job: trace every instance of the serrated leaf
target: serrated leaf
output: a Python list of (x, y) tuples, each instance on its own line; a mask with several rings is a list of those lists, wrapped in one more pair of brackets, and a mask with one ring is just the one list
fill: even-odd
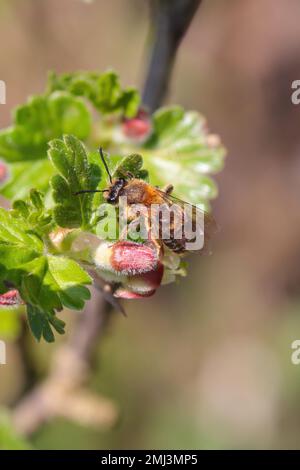
[(49, 315), (48, 317), (49, 321), (51, 324), (59, 334), (64, 334), (65, 332), (65, 322), (58, 318), (57, 316), (53, 315)]
[(13, 207), (14, 211), (16, 212), (25, 219), (28, 218), (28, 217), (30, 213), (30, 208), (28, 203), (23, 200), (16, 200), (15, 202), (14, 200)]
[(20, 267), (22, 271), (22, 276), (20, 286), (20, 293), (23, 299), (28, 303), (36, 307), (43, 312), (53, 314), (56, 310), (59, 311), (64, 307), (60, 297), (60, 290), (52, 276), (51, 269), (49, 263), (49, 256), (42, 256)]
[[(41, 194), (36, 191), (31, 191), (30, 202), (19, 201), (15, 202), (13, 211), (0, 210), (0, 278), (2, 291), (7, 290), (7, 282), (19, 291), (21, 298), (27, 303), (28, 319), (33, 333), (39, 341), (42, 336), (48, 341), (54, 341), (53, 326), (61, 335), (64, 331), (64, 323), (54, 315), (64, 307), (82, 309), (86, 300), (90, 298), (90, 293), (86, 286), (91, 283), (91, 278), (76, 262), (66, 257), (57, 256), (47, 253), (43, 241), (36, 235), (29, 222), (35, 211), (43, 217), (43, 200)], [(24, 218), (28, 210), (29, 216)]]
[(153, 116), (153, 132), (148, 140), (140, 151), (143, 156), (145, 166), (149, 170), (151, 183), (162, 187), (171, 182), (174, 186), (174, 194), (191, 203), (205, 205), (209, 199), (216, 197), (217, 189), (215, 184), (208, 174), (222, 170), (225, 154), (225, 150), (216, 138), (212, 139), (208, 134), (204, 118), (196, 112), (186, 112), (179, 106), (160, 108)]
[(137, 112), (140, 102), (140, 98), (138, 92), (133, 88), (122, 89), (119, 80), (118, 75), (112, 71), (108, 71), (102, 74), (95, 72), (81, 72), (66, 74), (59, 76), (53, 73), (49, 77), (49, 91), (60, 90), (66, 90), (75, 95), (86, 97), (101, 113), (107, 114), (115, 112), (119, 112), (128, 117), (133, 117)]
[(143, 157), (139, 154), (130, 154), (122, 159), (116, 166), (112, 174), (116, 177), (121, 177), (126, 178), (130, 174), (137, 178), (145, 179), (149, 176), (147, 170), (142, 170), (143, 162)]
[(64, 334), (64, 322), (55, 316), (55, 311), (60, 310), (64, 307), (81, 310), (84, 306), (85, 301), (90, 298), (90, 291), (84, 286), (91, 283), (91, 279), (87, 273), (74, 261), (65, 257), (47, 255), (34, 260), (22, 267), (23, 271), (28, 273), (23, 275), (21, 282), (20, 292), (23, 298), (27, 303), (28, 320), (34, 335), (38, 341), (43, 337), (46, 341), (50, 342), (54, 341), (54, 337), (51, 326), (60, 334)]
[(13, 217), (12, 211), (7, 211), (4, 209), (0, 208), (0, 246), (10, 246), (18, 248), (19, 247), (30, 247), (33, 252), (39, 253), (43, 250), (43, 245), (40, 239), (34, 234), (30, 232), (30, 227), (25, 221), (21, 221)]
[(51, 327), (49, 321), (44, 321), (44, 323), (42, 333), (44, 339), (49, 343), (51, 343), (55, 341), (55, 338)]
[(36, 259), (22, 266), (23, 274), (21, 284), (21, 294), (23, 299), (27, 302), (41, 309), (41, 310), (52, 314), (56, 310), (61, 310), (63, 306), (75, 309), (80, 309), (84, 307), (84, 302), (90, 298), (90, 291), (84, 286), (91, 283), (91, 279), (87, 273), (74, 261), (66, 257), (47, 255)]
[(58, 308), (62, 306), (56, 301), (55, 304), (50, 306), (48, 302), (46, 303), (44, 299), (44, 293), (42, 292), (45, 276), (48, 270), (48, 264), (46, 256), (41, 256), (37, 258), (30, 262), (25, 264), (22, 268), (24, 273), (22, 276), (21, 286), (21, 290), (22, 298), (28, 303), (37, 306), (42, 305), (44, 309), (54, 308)]
[(36, 209), (38, 212), (42, 212), (44, 209), (44, 200), (43, 196), (41, 192), (34, 188), (33, 187), (30, 191), (29, 197), (32, 204)]
[(65, 133), (73, 133), (81, 139), (85, 139), (89, 136), (91, 129), (91, 115), (82, 99), (65, 92), (56, 92), (46, 96), (36, 96), (30, 99), (27, 104), (17, 108), (14, 113), (14, 124), (8, 128), (0, 131), (0, 156), (9, 163), (8, 168), (9, 179), (0, 188), (0, 193), (9, 199), (23, 198), (32, 187), (43, 190), (48, 189), (50, 179), (53, 174), (53, 167), (47, 159), (47, 145), (49, 140), (61, 136)]
[(57, 224), (62, 227), (70, 228), (74, 228), (78, 227), (85, 228), (89, 226), (92, 213), (92, 208), (93, 194), (85, 194), (75, 195), (79, 191), (96, 189), (101, 177), (101, 171), (99, 166), (89, 162), (88, 156), (85, 147), (78, 139), (73, 136), (67, 135), (61, 140), (57, 139), (50, 142), (49, 156), (54, 166), (56, 167), (60, 174), (53, 177), (51, 183), (53, 198), (55, 203), (54, 212), (54, 217)]
[(27, 304), (27, 316), (29, 325), (32, 332), (36, 340), (39, 341), (43, 337), (46, 341), (50, 343), (55, 341), (55, 339), (51, 326), (52, 325), (60, 335), (65, 333), (64, 329), (65, 323), (53, 315), (47, 314), (31, 304)]
[(5, 184), (0, 187), (0, 194), (1, 194), (8, 199), (20, 199), (26, 197), (31, 188), (34, 187), (40, 190), (47, 190), (49, 186), (49, 180), (55, 171), (50, 161), (46, 159), (41, 159), (37, 160), (20, 161), (8, 164), (9, 178)]
[(18, 200), (14, 201), (12, 214), (17, 217), (22, 218), (25, 222), (29, 224), (31, 231), (34, 231), (37, 235), (41, 237), (50, 231), (53, 225), (53, 221), (52, 214), (50, 210), (46, 210), (44, 204), (44, 198), (43, 194), (39, 191), (35, 189), (31, 189), (28, 200), (26, 201), (22, 200)]
[(31, 330), (34, 336), (37, 340), (39, 342), (42, 336), (44, 323), (44, 316), (39, 310), (39, 309), (29, 304), (27, 306), (27, 312), (28, 322)]
[(85, 301), (90, 298), (90, 291), (84, 286), (87, 284), (91, 284), (92, 281), (89, 275), (74, 261), (66, 257), (52, 256), (48, 256), (49, 265), (49, 269), (52, 277), (56, 285), (56, 287), (63, 305), (66, 307), (79, 310), (83, 308)]
[(14, 124), (11, 128), (5, 129), (0, 132), (0, 156), (9, 162), (40, 159), (46, 158), (47, 146), (48, 141), (56, 137), (60, 137), (65, 133), (73, 133), (81, 139), (85, 139), (89, 135), (91, 128), (91, 116), (84, 102), (79, 98), (73, 96), (66, 92), (56, 92), (48, 96), (37, 96), (30, 99), (27, 104), (19, 107), (15, 110), (14, 117)]

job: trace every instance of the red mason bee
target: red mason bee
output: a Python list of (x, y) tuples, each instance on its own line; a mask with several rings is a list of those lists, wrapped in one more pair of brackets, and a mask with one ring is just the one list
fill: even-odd
[[(127, 203), (129, 207), (137, 204), (142, 205), (146, 208), (146, 213), (154, 205), (158, 207), (166, 206), (171, 208), (175, 206), (176, 213), (182, 216), (170, 218), (170, 224), (169, 237), (165, 238), (158, 237), (156, 241), (162, 246), (163, 244), (173, 251), (179, 254), (184, 253), (188, 250), (187, 246), (191, 241), (186, 234), (183, 225), (186, 217), (190, 217), (191, 226), (195, 229), (197, 221), (197, 214), (203, 222), (202, 227), (204, 238), (204, 243), (198, 251), (202, 253), (207, 252), (208, 242), (211, 236), (217, 229), (216, 223), (214, 219), (211, 215), (195, 206), (184, 201), (172, 195), (173, 186), (169, 185), (163, 190), (151, 185), (143, 180), (136, 178), (128, 172), (124, 177), (112, 178), (106, 161), (103, 152), (101, 147), (99, 151), (101, 159), (109, 178), (109, 185), (107, 189), (101, 190), (80, 190), (76, 194), (103, 192), (106, 202), (117, 206), (120, 197), (126, 197)], [(188, 214), (187, 216), (185, 210), (188, 206)], [(183, 234), (178, 238), (177, 233)], [(160, 226), (157, 233), (161, 233)], [(150, 227), (150, 216), (148, 226)], [(161, 219), (157, 219), (159, 224)]]

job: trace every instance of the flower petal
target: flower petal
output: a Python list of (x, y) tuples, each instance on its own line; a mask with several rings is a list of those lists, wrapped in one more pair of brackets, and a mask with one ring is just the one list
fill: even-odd
[(152, 296), (155, 292), (155, 290), (150, 291), (144, 294), (140, 294), (135, 292), (133, 292), (122, 287), (121, 287), (117, 289), (114, 294), (114, 297), (118, 298), (127, 299), (141, 299), (143, 298)]
[(98, 268), (126, 275), (131, 275), (140, 274), (154, 270), (157, 266), (158, 262), (158, 253), (148, 245), (127, 241), (119, 241), (113, 244), (105, 242), (100, 244), (95, 253), (94, 259)]
[(144, 110), (140, 110), (135, 118), (128, 119), (124, 119), (122, 126), (122, 130), (124, 134), (127, 138), (132, 139), (136, 141), (142, 141), (146, 139), (150, 135), (152, 128), (151, 121), (148, 114)]
[(19, 305), (23, 303), (22, 299), (20, 297), (18, 290), (14, 289), (0, 295), (0, 306), (14, 306)]

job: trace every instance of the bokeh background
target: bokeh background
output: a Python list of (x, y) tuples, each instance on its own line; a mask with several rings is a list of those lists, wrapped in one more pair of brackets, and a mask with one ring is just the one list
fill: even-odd
[[(222, 229), (214, 241), (213, 257), (190, 259), (189, 275), (178, 284), (163, 287), (149, 300), (127, 302), (128, 320), (115, 314), (95, 357), (95, 370), (89, 385), (98, 394), (113, 400), (119, 411), (119, 418), (112, 428), (94, 429), (63, 419), (52, 420), (33, 435), (30, 441), (35, 448), (54, 449), (220, 448), (300, 448), (300, 367), (291, 363), (291, 342), (300, 338), (300, 108), (291, 103), (291, 82), (300, 78), (300, 2), (295, 0), (204, 0), (180, 48), (173, 74), (168, 101), (199, 111), (207, 117), (211, 130), (219, 134), (228, 150), (225, 169), (215, 177), (219, 186), (219, 196), (213, 203), (214, 213)], [(102, 70), (113, 68), (121, 74), (123, 84), (142, 86), (149, 27), (149, 12), (145, 0), (122, 0), (85, 2), (78, 0), (0, 0), (0, 79), (7, 83), (7, 104), (0, 107), (0, 127), (9, 126), (13, 107), (25, 101), (29, 95), (43, 92), (47, 71)], [(8, 365), (0, 367), (0, 403), (11, 406), (23, 391), (26, 376), (45, 377), (55, 345), (35, 344), (27, 331), (18, 331), (20, 324), (11, 312), (0, 316), (0, 337), (8, 340)], [(71, 330), (74, 313), (66, 312), (65, 317)], [(24, 342), (30, 366), (24, 367)]]

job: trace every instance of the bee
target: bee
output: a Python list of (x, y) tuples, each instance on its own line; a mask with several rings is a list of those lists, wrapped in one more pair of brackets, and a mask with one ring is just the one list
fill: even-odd
[[(159, 209), (160, 207), (175, 208), (176, 218), (172, 212), (169, 221), (169, 236), (165, 238), (158, 237), (158, 242), (164, 245), (177, 254), (182, 254), (188, 251), (188, 243), (193, 242), (193, 238), (189, 238), (185, 232), (183, 225), (187, 217), (194, 232), (196, 225), (198, 215), (203, 221), (203, 233), (204, 243), (198, 251), (204, 253), (208, 253), (208, 243), (211, 235), (217, 231), (217, 226), (215, 220), (211, 215), (195, 206), (176, 197), (171, 194), (174, 188), (171, 184), (162, 190), (155, 186), (153, 186), (141, 179), (136, 178), (128, 171), (124, 177), (112, 178), (102, 148), (99, 149), (100, 156), (109, 179), (109, 187), (103, 190), (82, 190), (75, 193), (77, 195), (85, 193), (91, 193), (102, 192), (107, 203), (117, 205), (121, 196), (126, 198), (128, 207), (138, 204), (143, 205), (146, 209), (146, 215), (144, 215), (148, 220), (148, 228), (151, 229), (150, 217), (147, 217), (149, 211), (154, 206)], [(157, 222), (161, 225), (163, 221), (160, 213)], [(189, 210), (187, 216), (185, 210), (188, 206)], [(157, 232), (161, 234), (160, 226)], [(181, 236), (177, 237), (180, 232)]]

